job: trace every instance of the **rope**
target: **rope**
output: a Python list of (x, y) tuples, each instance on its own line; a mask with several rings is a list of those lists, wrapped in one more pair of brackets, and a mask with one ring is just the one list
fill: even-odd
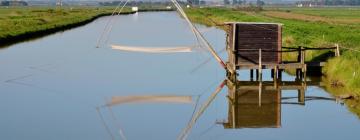
[[(114, 10), (112, 14), (110, 19), (108, 21), (100, 37), (97, 42), (97, 46), (95, 47), (99, 48), (101, 44), (101, 41), (103, 41), (104, 36), (106, 40), (105, 41), (105, 45), (108, 40), (108, 37), (111, 31), (113, 22), (115, 17), (113, 16), (116, 15), (120, 15), (120, 14), (125, 6), (130, 0), (128, 0), (124, 2), (122, 6), (121, 5), (122, 3), (122, 1), (120, 2), (119, 3)], [(120, 6), (121, 6), (121, 7), (119, 11), (117, 13), (117, 9), (118, 10)]]
[[(201, 43), (203, 43), (214, 57), (225, 70), (227, 68), (224, 62), (217, 54), (210, 44), (199, 31), (191, 22), (180, 5), (176, 0), (171, 0), (177, 9), (178, 13), (180, 13), (180, 15), (182, 15), (188, 24), (190, 26), (191, 30), (196, 38), (196, 39), (199, 44), (200, 45), (197, 45), (201, 47)], [(108, 29), (108, 33), (107, 34), (105, 43), (107, 43), (109, 38), (108, 37), (111, 32), (112, 27), (112, 22), (113, 20), (108, 21), (111, 22)], [(117, 15), (119, 15), (125, 6), (130, 0), (127, 0), (120, 9)], [(99, 40), (98, 43), (97, 47), (99, 47), (100, 44), (103, 37), (104, 32), (107, 33), (104, 31)], [(116, 10), (120, 4), (113, 10), (116, 11)], [(105, 29), (106, 31), (106, 28)]]
[(203, 105), (199, 108), (198, 112), (196, 112), (195, 116), (193, 116), (191, 120), (188, 124), (186, 128), (184, 129), (183, 130), (177, 139), (180, 140), (186, 140), (190, 130), (191, 130), (192, 126), (196, 123), (199, 118), (205, 111), (215, 98), (217, 95), (222, 89), (225, 85), (226, 83), (225, 79), (220, 85), (210, 96), (206, 101), (206, 102), (202, 104)]
[[(212, 57), (207, 58), (206, 60), (199, 64), (194, 68), (190, 71), (190, 75), (191, 74), (195, 72), (199, 69), (201, 68), (212, 60)], [(226, 48), (221, 49), (223, 50), (218, 51), (219, 54), (223, 53), (224, 51), (225, 53)]]
[(299, 48), (293, 47), (281, 47), (284, 49), (297, 49)]
[(117, 118), (114, 113), (111, 107), (109, 106), (107, 106), (108, 110), (109, 110), (112, 117), (115, 122), (115, 123), (117, 126), (119, 130), (119, 133), (121, 137), (123, 140), (127, 140), (127, 138), (125, 136), (123, 129), (121, 127), (120, 123), (119, 123)]
[(332, 49), (336, 49), (336, 47), (330, 47), (316, 48), (304, 47), (303, 51), (304, 50), (323, 50)]
[(136, 52), (154, 53), (179, 53), (192, 52), (193, 50), (193, 46), (189, 47), (143, 47), (127, 46), (115, 45), (111, 45), (113, 50), (114, 49), (123, 51)]
[(106, 30), (108, 27), (110, 23), (113, 18), (113, 16), (116, 12), (122, 2), (123, 1), (119, 2), (119, 3), (113, 11), (111, 15), (112, 19), (111, 17), (106, 24), (102, 33), (101, 34), (101, 35), (98, 40), (97, 43), (96, 47), (101, 47), (99, 46), (102, 39), (104, 35)]
[[(110, 35), (112, 30), (113, 24), (110, 24), (110, 27), (108, 31), (106, 39), (105, 44), (107, 44), (109, 39), (109, 35)], [(120, 15), (124, 8), (130, 0), (126, 0), (125, 2), (117, 14), (118, 15)], [(114, 24), (116, 21), (117, 20), (114, 20)]]
[(110, 129), (106, 123), (104, 119), (102, 114), (101, 113), (99, 108), (97, 107), (96, 109), (97, 113), (99, 116), (103, 125), (110, 136), (112, 140), (115, 140), (115, 138)]
[(207, 48), (213, 56), (219, 63), (224, 69), (228, 69), (227, 68), (224, 62), (217, 54), (210, 44), (198, 30), (196, 27), (197, 26), (194, 26), (185, 13), (182, 8), (176, 0), (171, 0), (174, 4), (177, 9), (180, 13), (185, 19), (189, 25), (193, 32), (199, 39), (200, 43), (202, 42)]

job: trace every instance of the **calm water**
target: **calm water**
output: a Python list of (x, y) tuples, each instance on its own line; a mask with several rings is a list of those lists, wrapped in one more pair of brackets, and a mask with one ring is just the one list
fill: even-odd
[[(216, 94), (214, 93), (223, 82), (225, 73), (214, 60), (202, 65), (200, 65), (210, 57), (208, 53), (199, 51), (190, 53), (164, 54), (152, 54), (125, 52), (110, 49), (109, 45), (105, 45), (101, 48), (95, 48), (96, 42), (108, 18), (104, 17), (82, 27), (51, 35), (35, 40), (16, 44), (7, 48), (0, 50), (0, 63), (1, 67), (0, 80), (0, 139), (9, 140), (68, 140), (139, 139), (168, 140), (180, 137), (199, 140), (220, 139), (302, 139), (358, 139), (357, 133), (360, 129), (360, 122), (357, 116), (348, 111), (346, 107), (335, 102), (329, 94), (320, 87), (310, 84), (306, 87), (294, 82), (284, 83), (278, 83), (279, 87), (275, 89), (272, 82), (262, 83), (262, 91), (259, 95), (259, 83), (253, 82), (239, 87), (225, 86)], [(119, 16), (108, 43), (115, 44), (142, 46), (174, 46), (195, 45), (195, 40), (183, 19), (173, 12), (153, 12)], [(198, 26), (217, 50), (221, 51), (225, 44), (224, 40), (225, 34), (222, 30)], [(249, 80), (248, 71), (240, 71), (241, 80)], [(283, 81), (293, 81), (295, 77), (284, 74)], [(269, 71), (265, 71), (264, 80), (271, 81)], [(226, 60), (226, 54), (222, 53), (222, 57)], [(303, 89), (305, 98), (301, 98)]]

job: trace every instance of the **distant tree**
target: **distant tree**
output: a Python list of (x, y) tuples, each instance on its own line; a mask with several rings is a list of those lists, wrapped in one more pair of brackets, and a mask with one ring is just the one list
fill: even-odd
[(224, 0), (224, 5), (230, 5), (230, 0)]
[[(323, 0), (325, 1), (321, 4), (330, 5), (360, 5), (360, 0)], [(317, 2), (317, 0), (313, 0), (316, 2)]]

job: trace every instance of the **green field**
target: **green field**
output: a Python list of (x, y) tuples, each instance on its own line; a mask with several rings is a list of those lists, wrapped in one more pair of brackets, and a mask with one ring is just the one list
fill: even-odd
[[(0, 40), (1, 44), (12, 39), (21, 35), (27, 35), (32, 36), (36, 32), (47, 31), (51, 29), (64, 28), (67, 26), (89, 21), (97, 17), (102, 15), (111, 14), (114, 8), (115, 7), (104, 7), (100, 8), (90, 7), (65, 7), (61, 8), (51, 7), (0, 7)], [(129, 12), (129, 9), (125, 9), (124, 12)]]
[(342, 7), (330, 8), (326, 7), (328, 8), (268, 8), (267, 10), (285, 11), (286, 12), (291, 11), (289, 12), (296, 13), (310, 15), (326, 17), (331, 18), (350, 19), (359, 19), (360, 17), (360, 8), (358, 7)]
[[(360, 50), (360, 8), (293, 8), (267, 8), (264, 10), (258, 11), (254, 11), (223, 8), (203, 8), (199, 9), (188, 9), (187, 12), (192, 20), (199, 23), (210, 25), (214, 25), (214, 23), (210, 21), (210, 19), (219, 23), (230, 21), (255, 22), (268, 22), (283, 23), (283, 46), (294, 47), (298, 46), (317, 47), (332, 47), (335, 43), (339, 43), (342, 48), (341, 51), (341, 57), (331, 58), (323, 70), (324, 73), (329, 84), (337, 85), (337, 87), (342, 89), (343, 93), (360, 94), (360, 52), (356, 52), (352, 50), (345, 49), (345, 47), (353, 49)], [(328, 53), (328, 51), (306, 51), (307, 60), (321, 59), (322, 54)], [(296, 54), (286, 54), (282, 59), (295, 60), (297, 56)]]

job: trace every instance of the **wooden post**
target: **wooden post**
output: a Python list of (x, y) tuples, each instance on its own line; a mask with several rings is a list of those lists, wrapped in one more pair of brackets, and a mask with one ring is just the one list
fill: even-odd
[[(258, 106), (261, 107), (261, 103), (262, 101), (261, 101), (261, 97), (262, 97), (262, 81), (261, 80), (259, 81)], [(261, 78), (260, 78), (261, 79)]]
[(273, 79), (275, 89), (277, 86), (277, 82), (278, 70), (277, 66), (274, 67), (274, 72), (273, 77), (274, 75)]
[(299, 71), (300, 70), (296, 69), (296, 80), (295, 78), (296, 82), (299, 78)]
[(340, 56), (340, 51), (339, 44), (336, 43), (335, 46), (336, 47), (335, 50), (335, 56), (338, 57)]
[(304, 75), (303, 73), (304, 79), (303, 77), (304, 82), (306, 82), (306, 78), (307, 70), (307, 66), (308, 65), (304, 64), (304, 73), (303, 71)]
[(280, 69), (278, 71), (278, 80), (281, 81), (282, 79), (282, 71), (284, 70)]
[(307, 78), (305, 76), (307, 75), (305, 74), (306, 72), (305, 56), (305, 50), (304, 50), (302, 51), (301, 52), (301, 62), (302, 70), (300, 78), (305, 79)]
[(305, 92), (304, 88), (302, 88), (298, 90), (298, 102), (302, 105), (306, 104), (305, 103)]
[(301, 57), (302, 47), (300, 46), (298, 46), (298, 57), (297, 61), (300, 62), (301, 62)]
[(250, 69), (250, 80), (253, 81), (253, 69)]
[(306, 82), (302, 82), (301, 85), (301, 87), (298, 91), (298, 101), (301, 105), (305, 105), (305, 96), (306, 86)]
[[(302, 65), (302, 46), (298, 46), (298, 60), (297, 58), (298, 63), (301, 63)], [(296, 69), (296, 77), (297, 79), (301, 79), (301, 75), (302, 77), (301, 73), (301, 69)]]
[(261, 81), (262, 78), (262, 50), (260, 47), (259, 52), (259, 77)]

